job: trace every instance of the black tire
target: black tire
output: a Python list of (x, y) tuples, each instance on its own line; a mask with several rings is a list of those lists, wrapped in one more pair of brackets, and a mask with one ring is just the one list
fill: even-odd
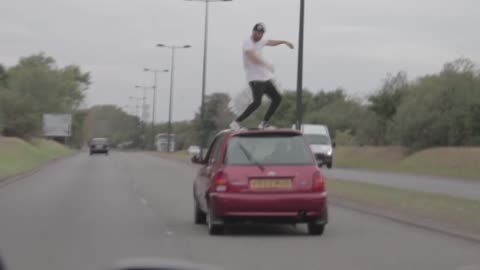
[(200, 209), (197, 202), (195, 202), (195, 204), (194, 209), (195, 207), (194, 214), (194, 223), (198, 225), (202, 225), (207, 223), (207, 217), (205, 213)]
[(105, 155), (108, 156), (109, 154), (109, 152), (105, 152)]
[(312, 222), (308, 223), (308, 233), (311, 235), (319, 235), (317, 236), (323, 235), (325, 229), (325, 225), (321, 224), (316, 224), (315, 222)]
[(90, 156), (93, 155), (93, 152), (90, 152), (89, 154)]
[(328, 169), (331, 169), (333, 164), (332, 163), (331, 161), (330, 163), (326, 163), (328, 164), (326, 165)]
[(212, 220), (216, 219), (215, 218), (212, 213), (211, 209), (207, 215), (207, 220), (208, 231), (209, 235), (222, 235), (224, 232), (224, 225), (222, 224), (213, 224)]

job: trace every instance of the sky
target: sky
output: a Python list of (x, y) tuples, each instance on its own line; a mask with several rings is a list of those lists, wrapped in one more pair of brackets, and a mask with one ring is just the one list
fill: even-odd
[[(143, 92), (133, 85), (153, 85), (153, 74), (144, 72), (142, 68), (170, 69), (171, 50), (154, 47), (159, 43), (182, 45), (192, 45), (191, 49), (177, 50), (175, 63), (173, 121), (192, 119), (199, 106), (201, 93), (205, 3), (198, 1), (172, 0), (6, 0), (0, 2), (0, 63), (12, 67), (20, 57), (42, 52), (55, 58), (60, 66), (74, 64), (91, 73), (92, 84), (88, 91), (85, 106), (100, 104), (114, 104), (127, 109), (134, 105), (129, 96), (141, 96)], [(444, 63), (460, 57), (467, 57), (480, 64), (480, 36), (477, 29), (480, 24), (480, 1), (476, 0), (338, 0), (332, 1), (306, 0), (304, 86), (311, 91), (344, 87), (352, 97), (364, 97), (378, 89), (387, 73), (406, 72), (412, 78), (439, 71)], [(248, 38), (255, 23), (262, 22), (268, 27), (265, 38), (288, 40), (298, 44), (299, 0), (234, 0), (230, 2), (211, 2), (210, 9), (207, 93), (226, 92), (234, 97), (247, 87), (242, 61), (241, 47), (244, 40)], [(277, 83), (284, 89), (296, 89), (297, 51), (282, 47), (264, 49), (264, 57), (275, 66)], [(157, 121), (167, 121), (170, 74), (159, 74), (158, 82)], [(147, 92), (150, 101), (153, 92)]]

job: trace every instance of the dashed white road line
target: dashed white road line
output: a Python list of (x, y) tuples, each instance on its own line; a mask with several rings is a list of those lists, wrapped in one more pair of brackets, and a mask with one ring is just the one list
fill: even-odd
[[(144, 198), (140, 198), (140, 202), (145, 206), (148, 206), (148, 201)], [(170, 230), (169, 229), (168, 227), (167, 230), (165, 232), (166, 235), (169, 236), (173, 236), (174, 234), (174, 232)]]

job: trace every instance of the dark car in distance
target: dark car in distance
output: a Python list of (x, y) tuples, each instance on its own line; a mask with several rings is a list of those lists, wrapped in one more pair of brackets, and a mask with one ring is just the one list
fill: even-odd
[(103, 154), (108, 155), (109, 153), (109, 147), (108, 140), (105, 138), (94, 138), (90, 140), (89, 145), (89, 151), (90, 155), (97, 154)]
[(277, 129), (275, 130), (249, 130), (233, 131), (229, 130), (221, 132), (214, 139), (205, 157), (193, 156), (192, 162), (201, 165), (194, 183), (194, 206), (195, 212), (194, 219), (196, 224), (207, 224), (210, 234), (222, 234), (225, 226), (232, 223), (244, 223), (249, 222), (290, 224), (307, 223), (309, 235), (322, 235), (328, 221), (327, 196), (324, 179), (312, 153), (305, 141), (300, 131), (286, 129)]

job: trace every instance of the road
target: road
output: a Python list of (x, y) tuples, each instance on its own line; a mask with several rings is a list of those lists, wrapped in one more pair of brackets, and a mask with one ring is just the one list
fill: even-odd
[(386, 172), (352, 169), (345, 169), (336, 168), (329, 170), (323, 168), (323, 172), (326, 177), (346, 180), (351, 181), (363, 182), (383, 185), (417, 191), (447, 195), (455, 197), (477, 200), (480, 198), (480, 181), (457, 179), (436, 176), (418, 175)]
[(417, 228), (335, 206), (330, 206), (331, 220), (323, 237), (309, 237), (304, 226), (244, 226), (231, 228), (226, 236), (214, 237), (208, 236), (206, 227), (192, 224), (192, 181), (196, 169), (184, 163), (159, 159), (148, 154), (136, 153), (113, 153), (109, 156), (89, 156), (83, 152), (67, 159), (55, 163), (35, 174), (0, 188), (0, 251), (12, 270), (66, 270), (107, 269), (116, 261), (122, 258), (141, 257), (158, 257), (206, 263), (233, 270), (281, 269), (376, 270), (434, 269), (439, 270), (480, 270), (480, 244)]

